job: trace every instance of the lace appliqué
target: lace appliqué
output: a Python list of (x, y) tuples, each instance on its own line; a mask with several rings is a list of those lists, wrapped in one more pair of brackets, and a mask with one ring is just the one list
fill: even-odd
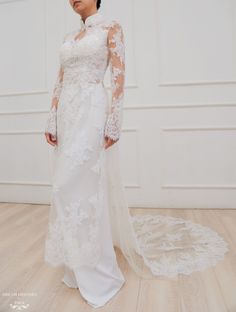
[(93, 152), (93, 148), (90, 145), (87, 136), (85, 132), (81, 132), (81, 134), (75, 140), (64, 152), (68, 160), (67, 161), (68, 165), (68, 169), (71, 173), (78, 165), (82, 165), (85, 162), (89, 160), (92, 152)]
[(91, 166), (91, 170), (97, 174), (100, 174), (101, 170), (101, 160), (99, 155), (99, 159), (98, 157), (96, 164), (92, 167)]
[(122, 117), (123, 113), (122, 112), (123, 94), (120, 94), (119, 98), (113, 100), (113, 104), (115, 107), (115, 108), (111, 114), (108, 117), (105, 129), (105, 136), (107, 136), (115, 141), (119, 139), (121, 130), (122, 121)]
[[(52, 104), (51, 104), (47, 120), (46, 121), (45, 133), (50, 133), (54, 136), (57, 136), (57, 110), (58, 104), (62, 90), (63, 86), (63, 79), (64, 73), (62, 65), (60, 63), (60, 65), (55, 83), (54, 82), (54, 86), (52, 94)], [(63, 43), (66, 41), (67, 37), (67, 36), (68, 35), (64, 36)]]
[(200, 271), (210, 266), (215, 265), (218, 261), (223, 259), (225, 253), (228, 249), (227, 244), (216, 232), (209, 228), (193, 222), (179, 218), (157, 215), (135, 215), (130, 217), (134, 228), (139, 249), (139, 253), (143, 258), (145, 263), (154, 275), (160, 276), (174, 277), (181, 273), (182, 274), (188, 275), (196, 271)]
[(52, 106), (49, 112), (47, 122), (46, 121), (45, 133), (49, 133), (53, 135), (54, 136), (56, 136), (57, 132), (57, 108), (54, 106)]
[[(67, 230), (76, 233), (77, 227), (77, 226), (81, 225), (84, 220), (88, 219), (89, 215), (86, 211), (82, 209), (81, 200), (77, 200), (79, 201), (73, 202), (69, 205), (65, 207), (66, 214), (64, 218), (67, 221), (64, 223)], [(74, 227), (74, 228), (71, 227), (72, 223)]]
[(108, 44), (110, 55), (110, 64), (111, 80), (112, 96), (111, 111), (108, 117), (107, 122), (105, 128), (105, 136), (109, 137), (115, 141), (119, 139), (121, 130), (122, 120), (122, 113), (124, 97), (125, 70), (125, 57), (124, 36), (123, 31), (121, 26), (118, 22), (114, 21), (112, 24), (108, 34)]
[[(100, 168), (99, 172), (96, 170), (98, 182), (97, 185), (97, 191), (86, 198), (81, 198), (71, 202), (64, 207), (58, 216), (56, 211), (61, 208), (55, 206), (54, 197), (51, 202), (50, 219), (48, 230), (45, 243), (45, 261), (55, 266), (65, 264), (69, 267), (75, 269), (85, 264), (93, 267), (96, 266), (100, 258), (101, 252), (101, 246), (102, 242), (100, 237), (100, 233), (102, 226), (101, 214), (104, 208), (105, 200), (104, 189), (104, 178), (103, 171), (101, 171), (103, 152), (100, 153), (99, 162), (96, 162), (95, 167), (97, 164)], [(55, 185), (55, 195), (63, 191), (60, 187)]]
[(59, 100), (62, 89), (63, 75), (64, 73), (61, 66), (60, 66), (56, 81), (54, 85), (53, 94), (53, 98), (57, 98), (55, 99)]

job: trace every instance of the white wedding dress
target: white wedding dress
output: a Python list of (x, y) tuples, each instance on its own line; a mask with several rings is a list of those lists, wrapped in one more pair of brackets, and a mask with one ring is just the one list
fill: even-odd
[[(125, 48), (123, 31), (120, 22), (107, 20), (101, 13), (97, 12), (86, 18), (85, 22), (80, 18), (81, 29), (70, 32), (65, 37), (60, 49), (60, 68), (53, 93), (53, 99), (45, 131), (57, 136), (57, 144), (53, 150), (53, 166), (52, 193), (48, 229), (45, 242), (45, 261), (54, 266), (64, 266), (65, 270), (63, 281), (70, 287), (78, 288), (87, 302), (94, 307), (100, 307), (107, 303), (124, 285), (125, 279), (117, 263), (114, 246), (119, 247), (131, 267), (141, 278), (161, 278), (173, 277), (179, 274), (190, 274), (216, 264), (228, 250), (227, 243), (213, 230), (187, 220), (154, 214), (138, 215), (130, 215), (120, 174), (119, 163), (119, 141), (121, 130), (125, 75)], [(111, 73), (111, 89), (112, 93), (111, 106), (103, 81), (108, 65)], [(104, 135), (118, 141), (107, 149), (104, 149)]]

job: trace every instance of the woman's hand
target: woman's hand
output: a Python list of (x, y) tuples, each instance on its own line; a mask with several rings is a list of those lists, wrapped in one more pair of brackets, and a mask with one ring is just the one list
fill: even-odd
[(57, 145), (57, 137), (51, 134), (52, 133), (45, 132), (46, 139), (48, 143), (54, 146)]
[(106, 150), (108, 148), (118, 141), (118, 140), (115, 141), (110, 138), (106, 136), (105, 137), (105, 143), (104, 146)]

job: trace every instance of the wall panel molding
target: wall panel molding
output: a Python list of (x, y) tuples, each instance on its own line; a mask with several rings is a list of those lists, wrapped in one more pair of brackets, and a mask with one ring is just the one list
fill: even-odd
[(224, 126), (220, 125), (218, 126), (213, 126), (215, 127), (210, 126), (198, 127), (161, 127), (160, 130), (163, 131), (219, 131), (219, 130), (223, 131), (232, 130), (236, 130), (236, 126), (230, 126), (226, 125)]
[[(184, 104), (167, 104), (159, 105), (161, 104), (153, 105), (142, 105), (124, 106), (124, 110), (144, 110), (167, 109), (172, 108), (170, 109), (181, 108), (202, 108), (229, 107), (236, 107), (236, 103), (196, 103), (190, 104), (192, 103), (188, 103)], [(40, 110), (25, 110), (21, 111), (17, 110), (11, 111), (0, 111), (0, 116), (3, 115), (14, 115), (41, 114), (45, 114), (49, 113), (49, 109), (42, 109)]]
[[(161, 59), (159, 52), (161, 47), (161, 35), (162, 27), (161, 20), (160, 16), (164, 16), (163, 12), (161, 9), (161, 1), (165, 2), (165, 0), (160, 0), (155, 3), (155, 9), (158, 15), (155, 24), (157, 43), (157, 47), (158, 67), (160, 74), (157, 84), (158, 87), (184, 87), (182, 86), (189, 87), (194, 86), (227, 85), (232, 85), (236, 84), (236, 78), (232, 79), (215, 80), (213, 79), (207, 80), (201, 79), (191, 80), (193, 79), (187, 80), (177, 80), (177, 81), (170, 79), (165, 79), (160, 77), (162, 77), (161, 73), (163, 72), (163, 63), (158, 59)], [(232, 54), (235, 56), (235, 49), (236, 45), (235, 38), (234, 33), (235, 35), (235, 24), (236, 12), (235, 5), (234, 1), (230, 1), (230, 6), (227, 8), (230, 13), (230, 17), (232, 28), (231, 30), (232, 34), (231, 38), (232, 42)], [(235, 68), (236, 58), (234, 57), (233, 64), (231, 65)], [(236, 71), (235, 71), (233, 77), (236, 77)], [(175, 10), (174, 6), (172, 10)], [(172, 15), (174, 11), (170, 13)], [(212, 21), (215, 17), (212, 17)], [(224, 61), (222, 57), (222, 62)], [(172, 34), (175, 36), (175, 33)], [(211, 16), (208, 17), (211, 18)], [(225, 19), (225, 14), (224, 17)], [(209, 21), (210, 23), (210, 18)]]
[(0, 185), (20, 185), (41, 186), (46, 186), (44, 187), (52, 186), (52, 184), (48, 182), (34, 181), (19, 181), (21, 180), (17, 181), (16, 180), (14, 181), (8, 181), (0, 180)]
[(0, 0), (0, 5), (3, 4), (11, 3), (16, 2), (23, 2), (24, 1), (25, 3), (25, 0)]
[(158, 86), (161, 87), (175, 87), (190, 86), (207, 85), (225, 85), (236, 84), (236, 80), (218, 80), (220, 81), (215, 80), (203, 81), (205, 80), (201, 80), (197, 81), (188, 81), (170, 82), (172, 81), (165, 82), (163, 81), (158, 83)]

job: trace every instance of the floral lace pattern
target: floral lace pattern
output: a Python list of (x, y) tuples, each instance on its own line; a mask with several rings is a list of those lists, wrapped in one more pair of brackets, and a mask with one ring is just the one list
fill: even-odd
[(183, 274), (188, 275), (196, 271), (200, 271), (215, 264), (224, 258), (224, 254), (228, 251), (228, 244), (216, 232), (209, 228), (199, 224), (180, 218), (158, 215), (136, 215), (131, 217), (132, 222), (135, 230), (137, 240), (138, 240), (139, 251), (144, 260), (145, 264), (151, 269), (152, 274), (159, 276), (175, 277), (179, 274)]
[(108, 118), (107, 123), (105, 129), (105, 135), (111, 138), (115, 141), (119, 139), (121, 130), (122, 120), (122, 112), (124, 97), (125, 71), (125, 59), (124, 36), (123, 31), (121, 25), (113, 22), (108, 34), (108, 45), (110, 53), (110, 69), (112, 80), (112, 99), (111, 112)]
[(53, 92), (53, 98), (57, 98), (55, 99), (59, 100), (62, 89), (63, 73), (62, 67), (60, 66), (59, 70), (55, 84)]
[(81, 165), (88, 160), (89, 160), (90, 156), (93, 151), (93, 149), (89, 144), (89, 142), (87, 136), (85, 132), (82, 132), (79, 136), (78, 140), (77, 140), (71, 144), (71, 145), (67, 150), (66, 148), (65, 154), (69, 159), (68, 163), (70, 167), (67, 169), (72, 171), (77, 167), (75, 166)]
[(57, 117), (57, 111), (56, 106), (52, 106), (49, 112), (47, 121), (45, 131), (46, 133), (50, 133), (54, 136), (56, 136), (57, 132), (57, 119), (56, 121)]
[[(49, 220), (50, 220), (45, 244), (45, 261), (55, 266), (66, 264), (67, 266), (75, 269), (84, 264), (92, 266), (96, 266), (99, 260), (101, 252), (101, 241), (99, 237), (102, 224), (101, 215), (105, 200), (103, 188), (104, 182), (104, 174), (103, 170), (94, 170), (91, 166), (90, 170), (94, 175), (97, 187), (95, 193), (86, 195), (87, 191), (84, 191), (82, 196), (73, 201), (68, 201), (64, 208), (59, 210), (56, 204), (59, 197), (62, 196), (63, 186), (57, 185), (55, 182), (54, 186), (53, 199), (52, 198)], [(103, 151), (95, 164), (101, 169), (104, 157)], [(83, 180), (82, 183), (78, 183), (78, 194), (82, 188)]]

